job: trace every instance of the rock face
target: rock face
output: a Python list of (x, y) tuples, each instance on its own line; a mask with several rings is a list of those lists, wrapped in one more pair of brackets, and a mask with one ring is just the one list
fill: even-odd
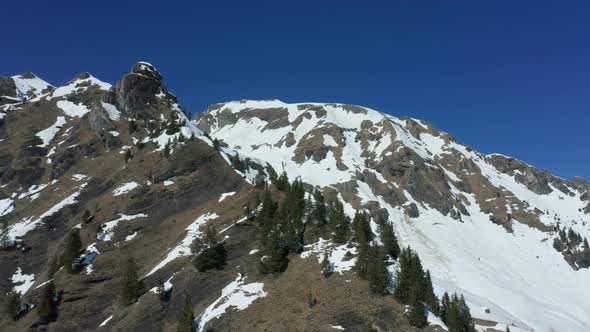
[(133, 65), (131, 73), (126, 75), (112, 87), (111, 91), (105, 97), (105, 101), (114, 105), (125, 114), (130, 117), (144, 119), (153, 116), (153, 112), (150, 112), (158, 101), (156, 95), (161, 94), (167, 94), (167, 91), (162, 82), (162, 75), (150, 64), (144, 62), (140, 62)]
[(11, 77), (0, 77), (0, 106), (9, 103), (13, 103), (17, 97), (16, 88), (14, 81)]

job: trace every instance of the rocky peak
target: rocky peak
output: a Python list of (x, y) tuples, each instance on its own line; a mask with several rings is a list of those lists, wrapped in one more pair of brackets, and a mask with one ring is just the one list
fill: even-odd
[(141, 75), (154, 79), (161, 82), (163, 78), (161, 74), (152, 64), (145, 62), (140, 61), (132, 66), (132, 73), (140, 74)]
[(105, 101), (111, 104), (116, 105), (119, 110), (130, 117), (144, 119), (154, 118), (157, 112), (158, 97), (167, 97), (174, 99), (163, 84), (163, 80), (162, 76), (154, 66), (145, 62), (138, 62), (132, 66), (131, 72), (127, 74), (113, 86), (109, 92), (105, 97)]

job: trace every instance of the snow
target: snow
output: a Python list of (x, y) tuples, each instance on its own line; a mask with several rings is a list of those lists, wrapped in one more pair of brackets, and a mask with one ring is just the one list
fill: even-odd
[(81, 192), (75, 192), (58, 203), (37, 218), (29, 217), (25, 218), (21, 221), (8, 227), (8, 235), (10, 239), (14, 240), (18, 237), (22, 237), (42, 224), (42, 220), (47, 217), (51, 216), (59, 211), (66, 206), (71, 205), (77, 203), (77, 199), (80, 193)]
[(143, 213), (138, 213), (140, 214), (130, 215), (120, 214), (118, 218), (107, 222), (103, 224), (101, 230), (97, 236), (97, 239), (101, 241), (111, 241), (115, 229), (121, 221), (128, 221), (133, 220), (139, 218), (147, 218), (148, 216)]
[(255, 283), (245, 284), (244, 282), (246, 278), (239, 275), (236, 279), (228, 285), (222, 290), (222, 295), (208, 307), (205, 310), (195, 321), (197, 325), (198, 331), (203, 331), (208, 322), (223, 315), (228, 309), (232, 308), (236, 310), (244, 310), (256, 300), (267, 296), (267, 293), (263, 289), (264, 284), (259, 282)]
[(170, 186), (175, 184), (175, 182), (170, 180), (165, 180), (164, 182), (163, 180), (163, 185), (166, 186)]
[(82, 104), (77, 104), (67, 100), (61, 100), (57, 102), (57, 107), (61, 109), (67, 116), (72, 117), (81, 117), (85, 115), (86, 113), (90, 112), (90, 110), (86, 105)]
[(115, 121), (119, 121), (121, 112), (113, 105), (109, 103), (103, 102), (101, 102), (103, 108), (104, 108), (108, 115), (110, 119)]
[(97, 243), (95, 242), (88, 246), (85, 250), (85, 254), (82, 254), (83, 260), (82, 265), (84, 265), (87, 274), (91, 274), (94, 270), (93, 266), (92, 264), (94, 260), (100, 253), (98, 249), (96, 247)]
[(222, 194), (219, 199), (218, 202), (222, 202), (224, 200), (228, 197), (232, 196), (236, 194), (235, 190), (234, 192), (230, 192)]
[(133, 233), (125, 237), (125, 241), (124, 239), (125, 242), (133, 240), (138, 234), (137, 232), (133, 232)]
[(49, 185), (47, 184), (42, 184), (38, 185), (34, 185), (29, 188), (26, 192), (21, 193), (18, 197), (18, 199), (29, 198), (31, 201), (36, 199), (41, 194), (39, 193)]
[(332, 325), (331, 328), (336, 330), (340, 330), (344, 331), (345, 329), (345, 328), (339, 325)]
[(112, 136), (117, 137), (120, 135), (119, 132), (115, 131), (109, 131), (109, 132)]
[(51, 141), (59, 131), (61, 128), (66, 122), (65, 117), (61, 116), (58, 116), (56, 122), (51, 126), (35, 134), (44, 142), (38, 146), (42, 147), (45, 147), (49, 145)]
[(16, 88), (17, 95), (21, 97), (27, 96), (30, 91), (36, 95), (40, 95), (42, 91), (52, 86), (50, 84), (43, 80), (35, 76), (31, 78), (26, 78), (21, 75), (11, 76), (14, 81)]
[(138, 187), (139, 187), (139, 184), (137, 182), (133, 181), (131, 181), (123, 184), (117, 188), (113, 191), (113, 196), (119, 196), (128, 193)]
[(192, 223), (187, 227), (185, 231), (187, 232), (180, 244), (173, 248), (168, 250), (165, 258), (161, 261), (148, 273), (143, 277), (145, 278), (151, 275), (168, 264), (174, 260), (179, 257), (185, 256), (189, 256), (191, 253), (191, 246), (194, 240), (202, 236), (204, 234), (199, 229), (209, 221), (215, 219), (219, 217), (216, 213), (207, 213), (200, 216)]
[(42, 283), (34, 288), (35, 290), (41, 288), (46, 285), (53, 281), (53, 279), (49, 279), (51, 280), (48, 280)]
[[(464, 294), (475, 318), (513, 324), (525, 329), (546, 330), (552, 328), (570, 331), (585, 331), (590, 329), (590, 322), (583, 318), (590, 316), (590, 311), (587, 300), (590, 296), (590, 288), (570, 286), (583, 284), (590, 279), (590, 270), (573, 271), (558, 252), (553, 249), (550, 241), (545, 241), (547, 234), (519, 223), (513, 223), (514, 234), (508, 234), (504, 228), (489, 221), (489, 216), (481, 212), (473, 196), (464, 194), (470, 203), (467, 207), (471, 216), (463, 216), (464, 223), (457, 222), (433, 209), (418, 205), (421, 216), (415, 219), (401, 218), (393, 223), (401, 243), (411, 244), (419, 253), (425, 267), (431, 270), (436, 293), (440, 295), (446, 291)], [(400, 215), (399, 211), (388, 207), (391, 216)], [(491, 308), (491, 314), (485, 314), (484, 308)]]
[(73, 174), (72, 177), (73, 180), (78, 182), (88, 178), (88, 176), (83, 174)]
[(12, 283), (16, 286), (13, 287), (14, 291), (22, 296), (32, 287), (35, 281), (34, 274), (24, 274), (20, 266), (11, 278)]
[(0, 200), (0, 217), (4, 216), (10, 213), (14, 210), (14, 202), (11, 198), (8, 198)]
[(106, 91), (110, 89), (111, 85), (107, 83), (101, 81), (90, 75), (87, 79), (78, 79), (68, 82), (66, 85), (59, 87), (53, 91), (52, 95), (51, 93), (52, 98), (58, 98), (67, 96), (74, 93), (81, 93), (87, 90), (89, 86), (96, 86), (100, 89)]
[(433, 312), (428, 311), (427, 322), (428, 320), (429, 325), (435, 325), (440, 326), (443, 330), (448, 331), (448, 328), (441, 319), (432, 313)]
[(261, 250), (257, 249), (254, 249), (250, 251), (249, 254), (249, 255), (253, 255), (259, 252)]
[[(173, 287), (173, 285), (171, 281), (174, 277), (174, 275), (173, 274), (163, 285), (163, 290), (166, 292), (170, 291)], [(150, 289), (150, 292), (157, 294), (159, 294), (159, 287), (157, 286)]]
[(336, 246), (329, 240), (325, 240), (321, 237), (317, 242), (310, 245), (306, 245), (304, 248), (304, 252), (300, 253), (302, 258), (307, 258), (314, 254), (316, 255), (319, 263), (323, 261), (326, 250), (330, 253), (329, 260), (330, 268), (331, 272), (336, 272), (342, 274), (347, 271), (351, 271), (353, 269), (356, 262), (356, 256), (345, 261), (345, 256), (348, 251), (354, 256), (357, 252), (356, 247), (348, 248), (346, 244)]
[(113, 317), (113, 315), (110, 316), (102, 322), (99, 326), (100, 327), (106, 326), (108, 323)]

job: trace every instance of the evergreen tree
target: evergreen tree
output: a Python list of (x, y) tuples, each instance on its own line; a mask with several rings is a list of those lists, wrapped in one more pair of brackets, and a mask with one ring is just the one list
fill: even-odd
[(66, 240), (65, 247), (62, 257), (62, 263), (65, 269), (69, 273), (78, 273), (81, 269), (80, 259), (79, 258), (82, 245), (78, 228), (74, 228), (68, 235)]
[(356, 242), (360, 244), (365, 244), (369, 242), (373, 239), (373, 234), (371, 229), (370, 222), (367, 215), (363, 212), (356, 211), (353, 221), (354, 232), (355, 236)]
[(285, 171), (283, 171), (276, 181), (276, 188), (280, 191), (286, 191), (289, 186), (289, 180), (287, 175)]
[(446, 319), (448, 313), (450, 309), (450, 299), (449, 295), (446, 291), (441, 299), (441, 303), (440, 310), (439, 314), (443, 322), (448, 325)]
[(50, 322), (56, 319), (57, 311), (56, 304), (54, 301), (54, 297), (55, 289), (54, 285), (52, 281), (51, 281), (45, 285), (41, 291), (41, 294), (38, 307), (37, 306), (37, 311), (40, 318), (45, 322)]
[(142, 286), (140, 281), (138, 281), (137, 272), (138, 268), (133, 257), (129, 256), (124, 258), (120, 264), (120, 282), (118, 294), (118, 301), (121, 306), (125, 307), (132, 304), (137, 301), (141, 287)]
[(267, 242), (266, 252), (268, 256), (266, 260), (263, 262), (264, 266), (263, 271), (266, 273), (277, 274), (285, 271), (288, 265), (288, 249), (280, 235), (279, 230), (275, 228), (271, 230)]
[(21, 303), (20, 302), (20, 298), (19, 294), (13, 291), (11, 291), (6, 294), (4, 299), (3, 308), (4, 316), (13, 321), (16, 321), (18, 317), (18, 313), (20, 308)]
[(349, 239), (350, 235), (350, 221), (348, 217), (344, 212), (343, 205), (338, 199), (332, 205), (330, 217), (330, 222), (334, 228), (334, 233), (333, 238), (334, 242), (338, 244), (342, 244), (346, 243)]
[(329, 259), (330, 257), (330, 252), (326, 249), (321, 263), (322, 273), (326, 278), (330, 276), (332, 272), (332, 267)]
[(390, 256), (394, 259), (398, 258), (400, 252), (400, 248), (397, 241), (394, 230), (392, 225), (387, 222), (380, 223), (381, 240), (383, 244), (386, 254)]
[(317, 225), (322, 226), (326, 225), (327, 221), (326, 216), (327, 218), (327, 213), (326, 209), (325, 200), (323, 195), (321, 191), (315, 188), (313, 195), (315, 201), (313, 210), (312, 215), (313, 220)]
[(213, 141), (213, 145), (214, 149), (219, 151), (220, 147), (220, 143), (218, 139), (216, 137)]
[(425, 276), (423, 280), (423, 285), (424, 301), (427, 305), (429, 310), (438, 316), (440, 312), (440, 304), (438, 299), (434, 293), (430, 273), (427, 269)]
[(167, 158), (170, 156), (171, 150), (171, 145), (170, 138), (164, 148), (163, 155), (166, 159)]
[(410, 306), (411, 306), (409, 314), (409, 320), (411, 325), (420, 328), (427, 326), (427, 320), (425, 307), (423, 303), (420, 299), (420, 295), (417, 288), (412, 288), (410, 295)]
[(196, 332), (196, 327), (194, 321), (195, 320), (192, 308), (192, 303), (189, 295), (185, 293), (185, 301), (183, 309), (179, 320), (177, 326), (177, 332)]
[(368, 253), (367, 257), (368, 259), (366, 276), (369, 283), (369, 287), (372, 293), (376, 294), (381, 295), (387, 294), (388, 279), (388, 275), (387, 268), (385, 262), (385, 256), (381, 247), (377, 246), (370, 246), (368, 249)]
[(472, 318), (468, 307), (462, 295), (459, 297), (456, 293), (449, 297), (448, 293), (445, 293), (442, 299), (441, 304), (440, 316), (442, 320), (447, 326), (450, 332), (474, 332), (475, 330), (472, 322)]
[(224, 245), (224, 241), (220, 241), (217, 235), (217, 230), (213, 227), (207, 227), (205, 236), (203, 240), (199, 239), (195, 240), (192, 250), (196, 255), (194, 262), (195, 267), (201, 272), (205, 272), (212, 269), (222, 270), (226, 264), (227, 256)]
[(255, 188), (259, 189), (263, 189), (266, 185), (266, 181), (265, 176), (263, 172), (259, 171), (256, 176), (254, 180), (254, 184)]

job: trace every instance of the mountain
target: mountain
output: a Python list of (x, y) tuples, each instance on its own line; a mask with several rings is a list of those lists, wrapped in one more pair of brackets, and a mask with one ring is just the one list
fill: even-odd
[(358, 209), (369, 210), (375, 221), (379, 216), (392, 222), (402, 243), (416, 249), (432, 273), (433, 281), (439, 294), (449, 289), (465, 295), (475, 317), (486, 320), (515, 323), (524, 329), (581, 331), (589, 329), (590, 307), (587, 300), (590, 296), (587, 288), (572, 286), (586, 284), (590, 279), (590, 251), (580, 241), (567, 245), (555, 227), (569, 230), (583, 238), (590, 237), (590, 185), (580, 177), (567, 181), (515, 159), (498, 154), (484, 155), (465, 145), (458, 143), (450, 134), (440, 131), (427, 122), (410, 118), (399, 118), (356, 105), (308, 103), (287, 104), (277, 100), (255, 101), (244, 100), (213, 105), (197, 116), (196, 125), (242, 156), (267, 161), (278, 173), (285, 172), (291, 178), (301, 177), (302, 181), (321, 188), (327, 193), (342, 200), (349, 214)]
[[(162, 75), (151, 63), (139, 62), (113, 86), (85, 72), (61, 86), (53, 86), (32, 74), (0, 78), (0, 290), (5, 295), (0, 329), (8, 331), (147, 331), (175, 331), (188, 321), (196, 330), (346, 331), (454, 331), (455, 325), (433, 306), (428, 290), (430, 279), (439, 298), (445, 292), (463, 294), (477, 331), (531, 330), (584, 331), (590, 329), (587, 283), (590, 279), (590, 250), (588, 246), (590, 211), (589, 183), (580, 178), (565, 180), (506, 156), (480, 154), (422, 120), (398, 118), (359, 106), (335, 104), (287, 104), (276, 100), (231, 102), (213, 105), (192, 119), (166, 86)], [(412, 304), (397, 295), (404, 272), (404, 253), (386, 256), (380, 251), (390, 243), (383, 229), (392, 224), (401, 247), (409, 246), (418, 253), (424, 268), (416, 277)], [(364, 219), (368, 226), (365, 241), (357, 232)]]

